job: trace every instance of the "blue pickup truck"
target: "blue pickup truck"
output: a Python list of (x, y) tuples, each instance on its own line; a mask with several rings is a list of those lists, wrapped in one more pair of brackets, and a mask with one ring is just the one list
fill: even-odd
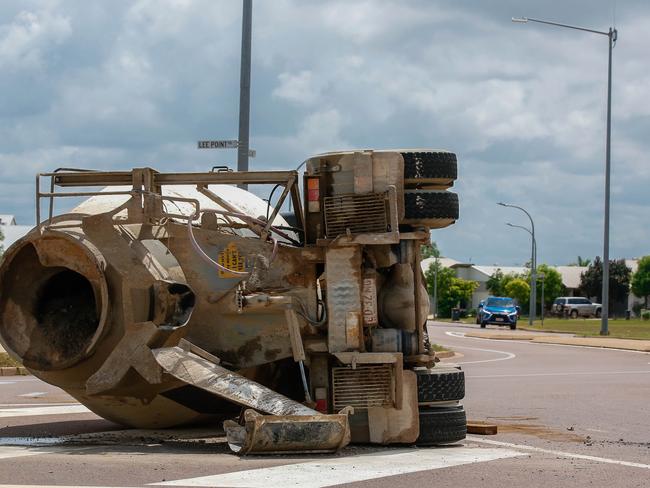
[(509, 326), (512, 330), (516, 329), (519, 312), (512, 298), (506, 297), (489, 297), (479, 304), (476, 321), (484, 329), (488, 324), (494, 324), (504, 326)]

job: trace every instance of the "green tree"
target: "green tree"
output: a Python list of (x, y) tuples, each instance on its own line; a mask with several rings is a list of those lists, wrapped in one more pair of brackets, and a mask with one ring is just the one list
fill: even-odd
[[(0, 242), (2, 242), (4, 240), (4, 236), (1, 229), (0, 230)], [(0, 255), (1, 257), (4, 251), (4, 249), (2, 245), (3, 244), (0, 244)]]
[(442, 256), (437, 245), (436, 241), (432, 241), (427, 244), (421, 245), (421, 258), (424, 259), (432, 257), (439, 258)]
[(478, 286), (478, 282), (456, 278), (454, 269), (442, 267), (439, 262), (434, 262), (429, 267), (425, 274), (425, 278), (430, 296), (434, 290), (434, 284), (437, 270), (437, 289), (438, 315), (442, 317), (449, 317), (451, 314), (451, 309), (459, 305), (466, 306), (471, 299), (473, 293)]
[(647, 310), (648, 306), (648, 295), (650, 295), (650, 256), (645, 256), (639, 260), (638, 267), (632, 278), (631, 287), (632, 292), (639, 297), (644, 297), (644, 305)]
[(486, 283), (486, 287), (489, 292), (494, 296), (504, 296), (504, 288), (503, 281), (504, 275), (501, 269), (497, 269), (489, 278)]
[[(625, 265), (625, 260), (610, 260), (609, 271), (609, 297), (610, 301), (621, 303), (626, 299), (630, 286), (630, 279), (631, 269)], [(600, 257), (596, 257), (585, 272), (581, 274), (580, 292), (588, 297), (597, 297), (597, 301), (602, 303), (602, 262)]]
[(591, 261), (591, 260), (587, 258), (582, 258), (579, 254), (577, 257), (577, 261), (569, 264), (568, 266), (573, 266), (586, 267), (590, 265)]
[[(542, 286), (540, 276), (540, 274), (544, 273), (544, 304), (545, 308), (549, 307), (557, 297), (562, 296), (566, 294), (566, 289), (563, 283), (561, 274), (556, 270), (545, 264), (537, 266), (537, 274), (538, 278), (537, 285), (537, 304), (541, 306), (541, 292)], [(530, 282), (530, 275), (529, 273), (523, 278), (528, 282)]]
[(514, 278), (508, 282), (505, 286), (505, 295), (514, 299), (520, 304), (522, 304), (529, 301), (530, 291), (530, 285), (525, 281), (521, 278)]
[[(509, 283), (517, 279), (524, 279), (524, 275), (519, 275), (511, 273), (505, 274), (499, 269), (486, 281), (486, 286), (491, 295), (496, 296), (510, 296), (506, 289)], [(524, 302), (520, 302), (520, 305), (524, 306)], [(527, 305), (528, 300), (524, 301)]]

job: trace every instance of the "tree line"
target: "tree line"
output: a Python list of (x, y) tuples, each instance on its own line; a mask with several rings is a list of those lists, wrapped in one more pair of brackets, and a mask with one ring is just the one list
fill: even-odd
[[(458, 278), (454, 269), (444, 267), (436, 259), (424, 273), (429, 293), (432, 297), (437, 280), (437, 314), (442, 317), (449, 317), (453, 307), (469, 308), (472, 296), (479, 284), (475, 281)], [(637, 272), (633, 273), (623, 260), (611, 260), (609, 270), (609, 299), (613, 306), (611, 310), (627, 308), (627, 298), (630, 291), (644, 300), (646, 310), (650, 293), (650, 256), (645, 256), (639, 260)], [(486, 281), (486, 287), (492, 296), (507, 296), (515, 299), (526, 313), (530, 307), (530, 270), (520, 274), (505, 274), (499, 269)], [(537, 266), (538, 281), (537, 292), (537, 307), (541, 307), (542, 281), (544, 290), (544, 308), (548, 310), (556, 298), (568, 294), (563, 283), (561, 273), (545, 264)], [(597, 256), (593, 261), (579, 257), (579, 264), (588, 265), (586, 270), (581, 275), (579, 294), (602, 303), (602, 260)], [(422, 248), (422, 257), (440, 258), (440, 251), (434, 242)]]

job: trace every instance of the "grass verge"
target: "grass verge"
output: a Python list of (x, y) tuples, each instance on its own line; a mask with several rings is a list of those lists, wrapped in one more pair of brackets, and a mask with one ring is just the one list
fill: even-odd
[(9, 356), (6, 352), (0, 352), (0, 367), (14, 367), (23, 366), (17, 361), (16, 361)]
[[(526, 323), (520, 321), (521, 329), (536, 331), (557, 332), (561, 332), (572, 333), (578, 336), (589, 337), (600, 336), (601, 321), (598, 319), (565, 319), (554, 318), (550, 319), (545, 319), (543, 328), (540, 321), (536, 321), (534, 326), (530, 326)], [(630, 320), (618, 319), (610, 319), (608, 322), (608, 328), (610, 333), (609, 337), (616, 338), (646, 340), (650, 340), (650, 321), (645, 321), (637, 319)]]
[[(564, 319), (553, 317), (549, 318), (545, 318), (543, 328), (541, 325), (541, 320), (536, 320), (533, 326), (528, 326), (528, 317), (523, 316), (518, 319), (518, 328), (523, 330), (548, 332), (571, 333), (577, 336), (590, 337), (600, 336), (600, 331), (601, 323), (600, 319)], [(608, 322), (608, 328), (610, 333), (609, 337), (616, 338), (644, 340), (650, 340), (650, 321), (638, 319), (625, 320), (623, 319), (610, 319)], [(469, 317), (460, 320), (459, 322), (451, 322), (451, 319), (435, 319), (443, 322), (469, 324), (475, 324), (475, 317)]]

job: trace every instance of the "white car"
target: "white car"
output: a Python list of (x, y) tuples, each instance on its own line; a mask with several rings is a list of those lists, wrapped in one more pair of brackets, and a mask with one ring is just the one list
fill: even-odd
[(563, 316), (567, 315), (572, 318), (583, 317), (600, 317), (602, 310), (602, 304), (594, 303), (584, 297), (557, 297), (551, 308), (551, 313), (556, 315)]

